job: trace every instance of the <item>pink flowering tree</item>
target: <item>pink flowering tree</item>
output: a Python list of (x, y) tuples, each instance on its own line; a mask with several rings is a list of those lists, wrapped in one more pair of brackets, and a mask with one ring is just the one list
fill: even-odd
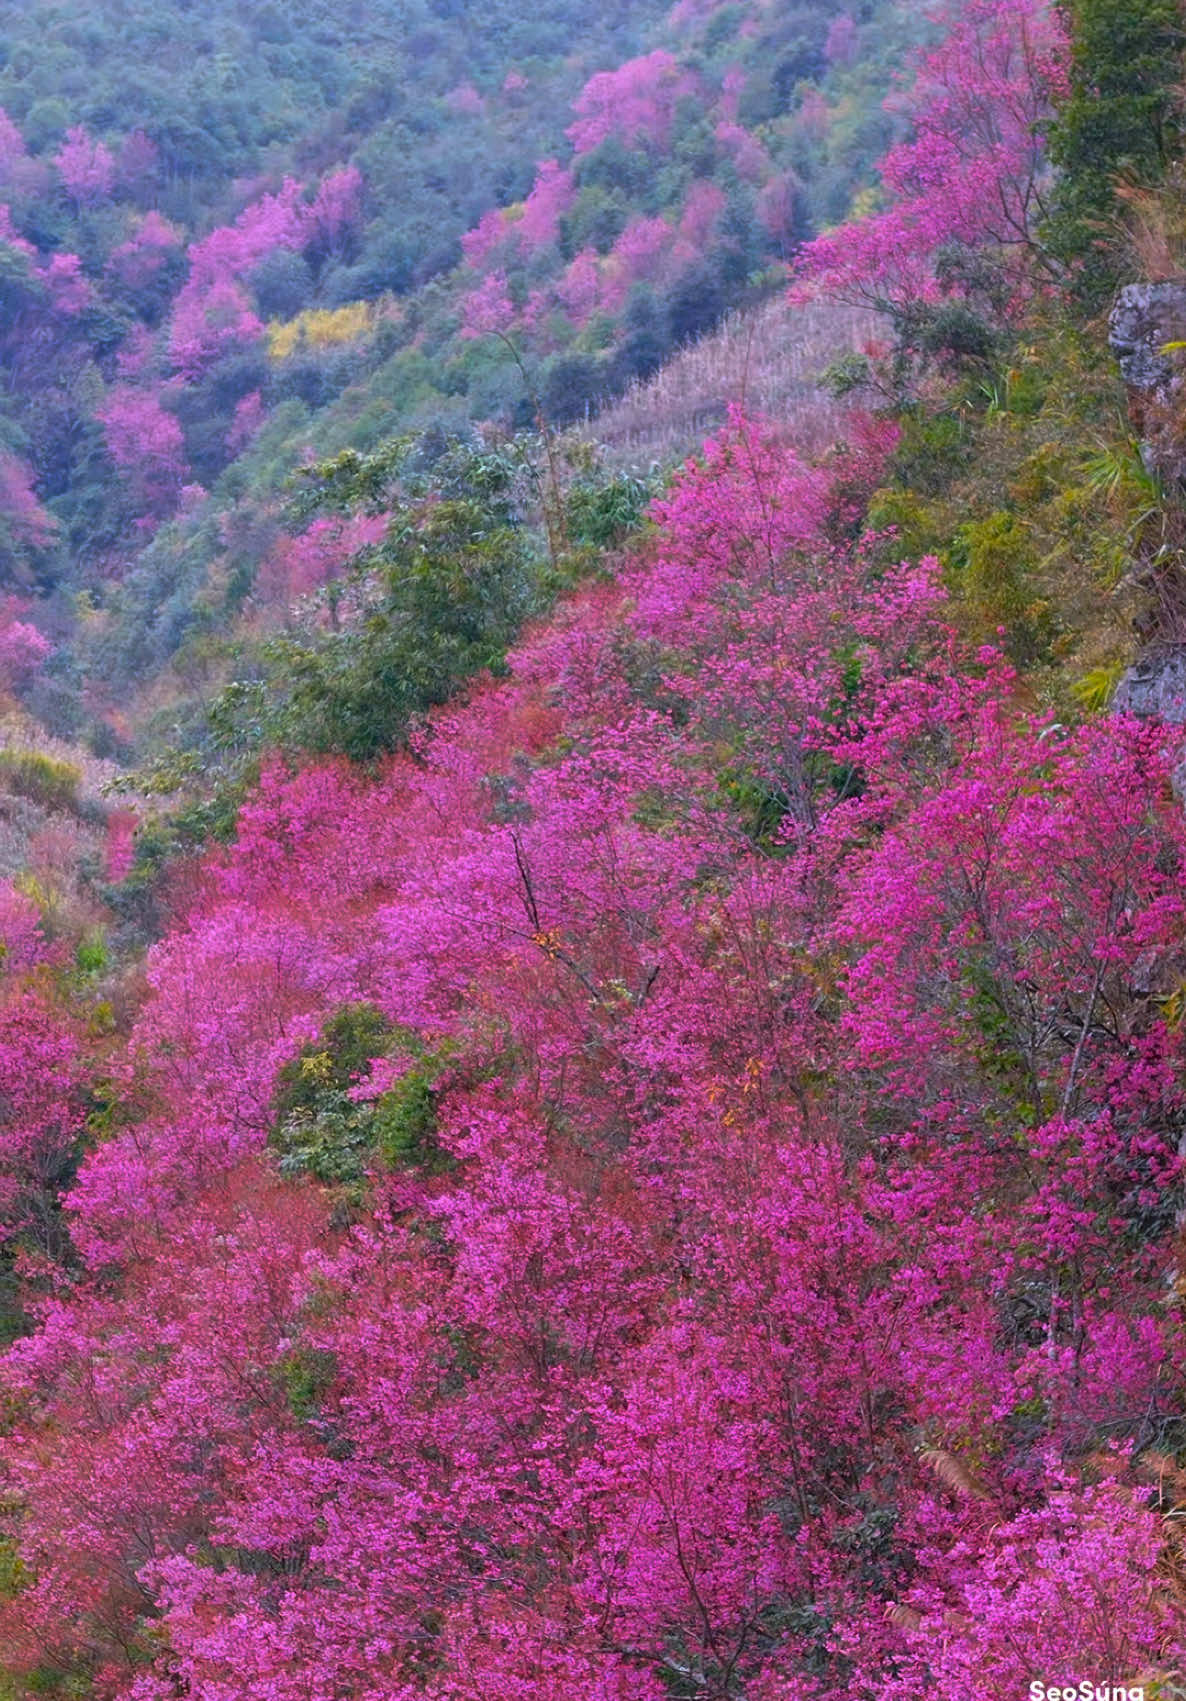
[(80, 206), (92, 206), (110, 198), (117, 175), (115, 157), (103, 143), (91, 137), (83, 126), (75, 126), (68, 130), (64, 141), (53, 159), (67, 194)]
[(298, 181), (287, 177), (278, 191), (261, 196), (244, 209), (232, 225), (220, 226), (189, 249), (190, 275), (175, 301), (169, 336), (169, 355), (179, 376), (194, 379), (236, 346), (256, 340), (263, 331), (245, 280), (263, 258), (277, 249), (299, 252), (313, 239), (325, 240), (331, 228), (340, 236), (346, 227), (341, 221), (350, 217), (357, 186), (348, 171), (327, 193), (318, 214), (311, 211)]
[(117, 884), (126, 879), (133, 869), (135, 855), (135, 834), (138, 823), (136, 810), (118, 807), (110, 812), (107, 819), (104, 852), (104, 877), (110, 883)]
[(9, 690), (25, 683), (35, 674), (52, 653), (53, 646), (40, 630), (29, 622), (18, 617), (17, 605), (12, 605), (0, 615), (0, 685)]
[(263, 326), (255, 312), (246, 288), (230, 275), (217, 275), (208, 282), (191, 277), (176, 298), (169, 333), (169, 356), (179, 375), (189, 380), (198, 377), (224, 354), (241, 345), (254, 342), (262, 336)]
[(574, 325), (583, 327), (598, 306), (601, 290), (601, 265), (595, 250), (588, 248), (576, 255), (562, 275), (556, 287), (556, 294)]
[[(82, 1108), (78, 1077), (78, 1039), (65, 1022), (33, 993), (9, 988), (0, 996), (0, 1101), (6, 1110), (0, 1138), (0, 1241), (26, 1236), (42, 1255), (60, 1256), (66, 1238), (58, 1209), (58, 1195), (72, 1168), (82, 1126)], [(11, 929), (15, 953), (29, 961), (41, 953), (26, 931), (26, 918), (0, 891), (0, 929)]]
[(117, 165), (118, 180), (123, 185), (140, 195), (150, 192), (159, 169), (160, 150), (155, 142), (142, 130), (136, 129), (125, 136), (120, 146)]
[(515, 308), (508, 294), (506, 273), (499, 269), (489, 273), (478, 286), (462, 298), (461, 307), (462, 320), (461, 337), (470, 340), (495, 332), (507, 332), (515, 321)]
[(358, 228), (362, 217), (363, 178), (357, 167), (349, 166), (330, 173), (321, 182), (305, 216), (308, 239), (318, 252), (331, 255), (341, 254)]
[(575, 194), (575, 187), (570, 173), (561, 167), (554, 158), (540, 163), (532, 189), (525, 202), (515, 231), (520, 247), (529, 254), (551, 245), (557, 238), (560, 220), (571, 204)]
[(125, 385), (114, 387), (97, 410), (111, 457), (127, 478), (139, 511), (160, 517), (175, 509), (185, 469), (183, 433), (176, 416), (164, 409), (156, 395)]
[(613, 134), (626, 142), (649, 141), (661, 144), (667, 139), (679, 101), (696, 91), (696, 79), (665, 50), (658, 49), (646, 56), (629, 61), (615, 70), (594, 74), (574, 103), (576, 121), (566, 130), (577, 154), (589, 152)]
[(485, 110), (485, 101), (474, 85), (467, 81), (452, 88), (444, 97), (446, 103), (452, 111), (468, 116), (481, 116)]
[(6, 203), (0, 203), (0, 241), (28, 259), (35, 258), (36, 251), (30, 243), (20, 236), (13, 223), (10, 206)]
[(255, 390), (242, 397), (236, 405), (230, 428), (227, 435), (227, 447), (233, 453), (238, 454), (249, 444), (261, 428), (265, 418), (265, 410), (260, 390)]
[(19, 457), (0, 451), (0, 524), (7, 533), (10, 547), (19, 550), (25, 548), (40, 550), (49, 547), (56, 534), (56, 523), (34, 494), (32, 469)]
[(108, 263), (110, 269), (126, 286), (139, 289), (150, 283), (160, 272), (167, 258), (180, 250), (181, 233), (157, 211), (151, 210), (139, 219), (131, 236), (112, 250)]
[(298, 536), (282, 536), (261, 567), (257, 583), (257, 594), (261, 601), (270, 604), (287, 603), (320, 589), (363, 549), (380, 541), (387, 525), (385, 516), (359, 516), (348, 519), (318, 518)]
[[(1096, 1676), (1111, 1685), (1181, 1670), (1186, 1636), (1176, 1517), (1183, 1473), (1152, 1441), (1176, 1436), (1186, 1364), (1179, 1326), (1182, 1046), (1178, 1023), (1186, 836), (1166, 730), (1104, 720), (1069, 729), (1026, 715), (998, 655), (966, 649), (946, 624), (939, 563), (885, 560), (884, 540), (854, 538), (850, 494), (883, 478), (894, 435), (881, 421), (848, 420), (849, 452), (813, 463), (774, 429), (736, 412), (651, 508), (649, 535), (615, 580), (588, 584), (518, 642), (503, 672), (432, 715), (382, 768), (268, 761), (244, 801), (233, 842), (210, 852), (149, 959), (133, 1030), (103, 1053), (115, 1116), (86, 1153), (65, 1204), (75, 1262), (67, 1283), (33, 1270), (29, 1331), (3, 1354), (5, 1530), (21, 1586), (0, 1590), (0, 1640), (15, 1682), (40, 1683), (47, 1648), (102, 1701), (171, 1701), (179, 1692), (265, 1701), (362, 1694), (390, 1701), (661, 1701), (674, 1693), (740, 1701), (912, 1701)], [(35, 1240), (39, 1174), (68, 1175), (76, 1154), (69, 1048), (20, 986), (0, 1083), (21, 1111), (0, 1139), (0, 1202)], [(315, 529), (277, 549), (276, 577), (330, 569), (344, 537)]]
[(830, 64), (846, 66), (854, 62), (858, 49), (858, 31), (854, 18), (847, 12), (840, 12), (833, 17), (829, 24), (825, 45), (825, 53)]
[(875, 306), (905, 319), (916, 305), (940, 300), (945, 287), (937, 267), (941, 253), (954, 247), (987, 249), (1004, 261), (1014, 288), (1020, 290), (1035, 255), (1048, 173), (1042, 130), (1066, 81), (1066, 39), (1057, 13), (1037, 0), (974, 0), (942, 18), (946, 33), (938, 46), (915, 57), (911, 84), (889, 103), (909, 121), (913, 134), (887, 154), (879, 166), (888, 203), (886, 209), (809, 242), (799, 261), (804, 288)]
[(83, 311), (93, 300), (93, 288), (82, 272), (82, 264), (78, 254), (59, 253), (52, 256), (46, 268), (35, 268), (35, 274), (46, 287), (53, 310), (68, 318), (73, 318)]

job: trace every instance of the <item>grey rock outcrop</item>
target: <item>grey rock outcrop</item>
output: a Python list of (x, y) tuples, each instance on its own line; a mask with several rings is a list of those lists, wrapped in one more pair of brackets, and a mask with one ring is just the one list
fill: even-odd
[(1130, 418), (1141, 446), (1141, 455), (1148, 470), (1159, 474), (1169, 487), (1186, 487), (1186, 352), (1163, 353), (1167, 344), (1186, 340), (1186, 278), (1166, 282), (1133, 284), (1121, 289), (1109, 320), (1110, 342), (1128, 391)]
[(1166, 647), (1148, 652), (1124, 672), (1113, 696), (1112, 707), (1116, 713), (1130, 713), (1145, 718), (1157, 718), (1171, 725), (1186, 724), (1186, 647)]
[[(1111, 707), (1113, 713), (1131, 713), (1143, 718), (1156, 718), (1167, 726), (1180, 727), (1186, 724), (1186, 646), (1160, 646), (1141, 656), (1123, 675), (1113, 696)], [(1186, 754), (1179, 753), (1171, 770), (1172, 789), (1181, 804), (1186, 805)]]

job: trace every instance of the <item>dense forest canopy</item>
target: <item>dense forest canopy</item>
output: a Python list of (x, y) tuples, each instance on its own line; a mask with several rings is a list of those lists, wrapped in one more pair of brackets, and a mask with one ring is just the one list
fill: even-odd
[[(232, 7), (196, 0), (161, 7), (0, 5), (0, 1701), (1013, 1701), (1170, 1701), (1186, 1692), (1186, 1055), (1186, 515), (1186, 227), (1181, 16), (1170, 0), (953, 0), (939, 6), (697, 0), (596, 9), (573, 1)], [(690, 454), (675, 407), (711, 426)]]

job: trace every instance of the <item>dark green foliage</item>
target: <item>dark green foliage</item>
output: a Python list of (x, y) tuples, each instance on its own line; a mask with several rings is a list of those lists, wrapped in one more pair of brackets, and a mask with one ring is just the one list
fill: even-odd
[(894, 459), (895, 477), (902, 485), (931, 496), (942, 491), (967, 463), (972, 445), (968, 424), (957, 410), (929, 413), (918, 407), (911, 407), (900, 416), (901, 434)]
[[(308, 1046), (280, 1071), (275, 1101), (276, 1115), (281, 1121), (297, 1112), (315, 1110), (328, 1090), (345, 1091), (365, 1074), (372, 1059), (382, 1054), (393, 1033), (392, 1026), (372, 1004), (354, 1004), (342, 1007), (326, 1023), (319, 1043)], [(309, 1069), (309, 1059), (314, 1056), (324, 1060), (324, 1068)]]
[(324, 1399), (332, 1387), (337, 1373), (336, 1361), (332, 1352), (298, 1345), (288, 1349), (276, 1363), (275, 1374), (294, 1417), (300, 1422), (306, 1422), (317, 1416)]
[(346, 582), (331, 589), (330, 628), (275, 640), (262, 653), (265, 677), (253, 690), (239, 684), (214, 709), (239, 729), (247, 707), (262, 739), (292, 748), (341, 752), (360, 761), (399, 746), (413, 716), (446, 699), (465, 678), (496, 664), (523, 620), (539, 606), (543, 587), (539, 564), (518, 505), (523, 467), (514, 455), (445, 439), (438, 448), (404, 439), (367, 458), (348, 453), (326, 467), (311, 501), (328, 507), (395, 509), (384, 541), (359, 559)]
[(623, 339), (618, 359), (620, 383), (627, 383), (633, 379), (647, 379), (659, 369), (670, 350), (670, 335), (667, 321), (653, 290), (646, 286), (637, 286), (627, 304)]
[(590, 152), (579, 157), (573, 166), (575, 179), (582, 190), (599, 188), (607, 192), (619, 192), (635, 203), (644, 201), (654, 177), (654, 163), (642, 149), (629, 149), (618, 136), (611, 136)]
[(1043, 656), (1051, 636), (1049, 609), (1035, 596), (1034, 583), (1037, 565), (1034, 549), (1022, 519), (1016, 514), (998, 510), (981, 520), (965, 523), (954, 539), (949, 553), (963, 593), (969, 605), (983, 620), (987, 637), (1003, 628), (1007, 635), (1007, 647), (1013, 660), (1024, 667)]
[(666, 308), (668, 338), (672, 344), (679, 345), (696, 340), (714, 328), (728, 304), (724, 282), (718, 271), (706, 261), (698, 260), (691, 263), (679, 276), (668, 294)]
[(1059, 173), (1047, 238), (1054, 253), (1081, 268), (1078, 286), (1081, 299), (1090, 307), (1101, 305), (1116, 283), (1119, 265), (1115, 203), (1116, 184), (1124, 180), (1147, 184), (1158, 182), (1181, 146), (1182, 130), (1180, 95), (1184, 38), (1182, 10), (1177, 0), (1067, 0), (1064, 9), (1072, 41), (1070, 93), (1049, 133), (1050, 153)]
[(912, 330), (912, 341), (920, 354), (957, 369), (966, 366), (989, 366), (1001, 352), (1001, 336), (997, 327), (962, 301), (950, 301), (919, 314)]
[(621, 189), (607, 189), (598, 184), (590, 184), (581, 189), (574, 204), (562, 221), (561, 236), (561, 250), (570, 257), (587, 248), (592, 248), (602, 254), (608, 253), (630, 219), (631, 203)]
[[(237, 667), (235, 676), (183, 727), (174, 720), (168, 729), (172, 748), (159, 771), (140, 776), (139, 784), (158, 791), (191, 784), (198, 778), (230, 807), (263, 749), (333, 752), (364, 762), (401, 746), (417, 716), (448, 698), (474, 674), (503, 669), (505, 652), (527, 618), (546, 609), (556, 594), (599, 564), (598, 550), (619, 545), (640, 522), (654, 487), (640, 478), (601, 475), (590, 454), (575, 475), (558, 464), (557, 449), (534, 438), (484, 443), (438, 425), (414, 437), (391, 439), (366, 456), (348, 450), (310, 474), (293, 505), (295, 528), (317, 514), (367, 512), (390, 516), (383, 540), (362, 551), (322, 593), (321, 609), (278, 635), (220, 652)], [(191, 631), (186, 653), (221, 649), (216, 634), (198, 638)], [(567, 492), (552, 485), (553, 475), (568, 483)]]
[(278, 248), (264, 258), (250, 275), (248, 281), (255, 294), (260, 315), (266, 319), (286, 319), (296, 316), (312, 299), (314, 281), (310, 265), (301, 255)]
[[(415, 1035), (393, 1027), (373, 1005), (359, 1004), (344, 1006), (327, 1023), (318, 1042), (311, 1042), (280, 1072), (274, 1104), (276, 1120), (273, 1144), (279, 1152), (281, 1169), (287, 1173), (308, 1173), (327, 1185), (359, 1186), (377, 1160), (390, 1167), (412, 1164), (438, 1164), (441, 1160), (433, 1142), (436, 1120), (435, 1082), (445, 1064), (442, 1054), (427, 1052)], [(392, 1087), (373, 1099), (353, 1100), (351, 1090), (368, 1074), (373, 1058), (400, 1057), (406, 1066)]]
[(567, 508), (569, 537), (574, 544), (583, 544), (602, 549), (618, 547), (641, 524), (647, 505), (657, 493), (657, 481), (648, 481), (626, 474), (620, 474), (604, 482), (592, 480), (578, 482), (568, 493)]
[(556, 358), (549, 366), (542, 389), (541, 402), (545, 418), (552, 424), (564, 425), (586, 417), (595, 412), (613, 386), (608, 363), (586, 354), (574, 353)]

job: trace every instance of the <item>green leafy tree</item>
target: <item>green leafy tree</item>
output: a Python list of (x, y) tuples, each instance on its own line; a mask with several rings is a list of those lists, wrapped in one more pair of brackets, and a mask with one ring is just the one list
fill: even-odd
[(345, 578), (329, 587), (327, 626), (267, 645), (264, 689), (246, 694), (238, 683), (220, 705), (235, 728), (248, 697), (258, 725), (263, 740), (291, 748), (341, 752), (359, 761), (399, 746), (413, 716), (447, 699), (465, 678), (500, 664), (507, 645), (525, 618), (541, 605), (545, 577), (523, 511), (523, 462), (514, 452), (446, 439), (434, 442), (398, 439), (368, 457), (348, 451), (324, 467), (307, 494), (307, 509), (391, 511), (385, 540), (359, 557)]
[(1048, 240), (1061, 259), (1080, 267), (1079, 294), (1088, 307), (1100, 306), (1115, 285), (1118, 266), (1115, 190), (1119, 181), (1158, 182), (1179, 150), (1183, 131), (1178, 91), (1185, 38), (1179, 0), (1067, 0), (1065, 15), (1071, 39), (1070, 88), (1049, 134), (1050, 152), (1059, 174)]

